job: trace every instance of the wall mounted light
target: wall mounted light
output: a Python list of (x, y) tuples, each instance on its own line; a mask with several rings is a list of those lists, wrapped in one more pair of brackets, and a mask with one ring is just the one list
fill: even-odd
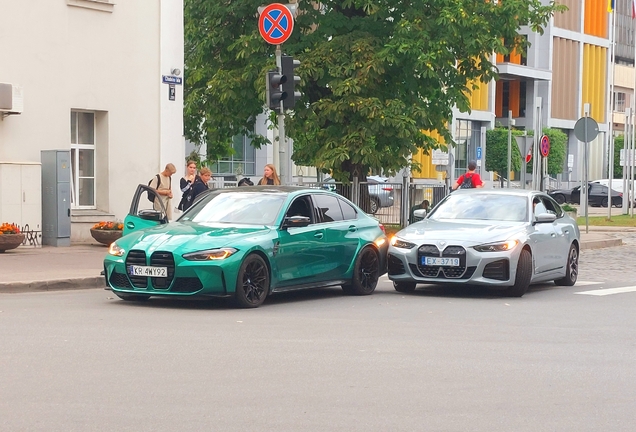
[(171, 74), (175, 76), (179, 76), (181, 74), (181, 70), (179, 68), (175, 68), (171, 70)]

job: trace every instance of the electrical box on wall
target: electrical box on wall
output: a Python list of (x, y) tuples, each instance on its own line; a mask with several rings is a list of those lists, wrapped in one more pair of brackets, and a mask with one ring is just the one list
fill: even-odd
[(0, 83), (0, 112), (8, 114), (21, 114), (23, 111), (23, 92), (21, 86), (7, 83)]

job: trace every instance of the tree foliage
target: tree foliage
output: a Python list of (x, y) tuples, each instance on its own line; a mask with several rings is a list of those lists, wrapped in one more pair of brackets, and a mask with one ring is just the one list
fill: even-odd
[[(287, 134), (294, 139), (294, 159), (297, 164), (316, 166), (340, 180), (347, 180), (356, 175), (363, 178), (370, 168), (393, 172), (409, 164), (410, 155), (421, 149), (429, 150), (438, 146), (424, 131), (436, 131), (448, 142), (453, 142), (448, 130), (454, 106), (464, 113), (470, 110), (468, 97), (476, 81), (488, 82), (498, 76), (491, 61), (493, 53), (507, 54), (515, 47), (519, 50), (525, 39), (518, 36), (519, 27), (526, 25), (540, 33), (553, 13), (565, 9), (552, 2), (545, 6), (541, 0), (476, 1), (472, 0), (415, 0), (408, 2), (393, 0), (326, 0), (319, 3), (301, 2), (292, 37), (283, 45), (283, 51), (301, 61), (299, 72), (303, 97), (286, 121)], [(274, 47), (266, 44), (258, 34), (256, 10), (263, 0), (220, 1), (216, 0), (185, 0), (186, 42), (186, 135), (196, 142), (207, 141), (209, 155), (223, 156), (233, 135), (253, 132), (255, 116), (264, 110), (264, 71), (275, 66)], [(263, 141), (253, 137), (260, 146)]]
[(620, 164), (620, 152), (624, 147), (625, 142), (624, 135), (614, 137), (614, 158), (613, 179), (621, 179), (623, 175), (623, 168)]
[[(495, 128), (486, 132), (486, 147), (487, 151), (486, 158), (486, 171), (496, 171), (502, 177), (501, 181), (503, 182), (503, 178), (509, 178), (509, 174), (507, 174), (508, 146), (508, 128)], [(521, 135), (522, 132), (515, 130), (511, 130), (511, 171), (519, 171), (521, 168), (521, 155), (514, 136)]]

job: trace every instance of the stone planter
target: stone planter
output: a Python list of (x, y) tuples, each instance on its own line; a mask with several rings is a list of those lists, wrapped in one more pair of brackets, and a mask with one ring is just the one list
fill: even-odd
[(24, 240), (25, 236), (23, 233), (18, 234), (0, 234), (0, 254), (8, 250), (16, 248), (22, 244)]
[(91, 229), (90, 232), (92, 237), (98, 242), (105, 245), (109, 246), (113, 242), (122, 237), (122, 230), (101, 230)]
[(575, 210), (573, 211), (568, 211), (564, 212), (567, 214), (571, 217), (576, 221), (577, 217), (577, 211)]

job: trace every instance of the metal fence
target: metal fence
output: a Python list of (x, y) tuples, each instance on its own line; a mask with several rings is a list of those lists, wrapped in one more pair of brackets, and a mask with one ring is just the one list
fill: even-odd
[[(328, 190), (347, 198), (366, 212), (374, 216), (382, 223), (386, 225), (397, 225), (403, 227), (408, 225), (412, 207), (427, 199), (431, 209), (448, 194), (448, 188), (443, 184), (423, 184), (407, 183), (359, 182), (355, 178), (352, 183), (346, 184), (334, 181), (316, 182), (304, 182), (295, 184), (299, 186)], [(210, 188), (225, 188), (236, 187), (238, 181), (215, 178), (210, 181)]]

